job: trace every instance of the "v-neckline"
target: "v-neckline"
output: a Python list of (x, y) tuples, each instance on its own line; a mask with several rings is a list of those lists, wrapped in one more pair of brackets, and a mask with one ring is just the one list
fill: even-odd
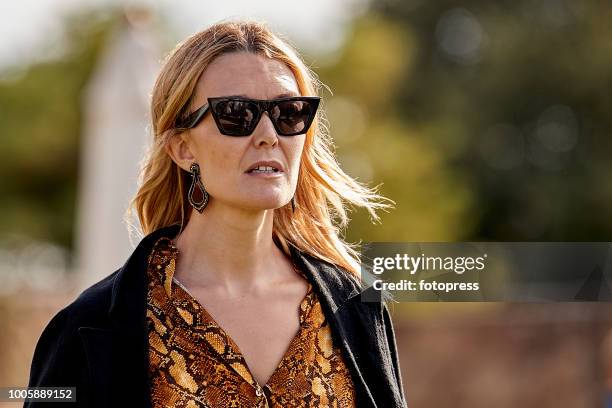
[[(263, 384), (257, 381), (254, 376), (251, 368), (248, 364), (244, 355), (237, 344), (229, 334), (217, 321), (212, 315), (189, 291), (179, 280), (173, 277), (173, 289), (181, 291), (186, 295), (196, 308), (198, 313), (200, 313), (204, 316), (203, 321), (207, 321), (217, 329), (226, 342), (231, 348), (234, 354), (242, 365), (246, 368), (247, 373), (243, 373), (230, 363), (229, 365), (234, 371), (253, 386), (263, 388), (269, 385), (281, 368), (288, 357), (296, 342), (300, 340), (301, 331), (307, 329), (306, 320), (312, 307), (311, 295), (313, 297), (313, 287), (311, 283), (307, 281), (308, 287), (306, 293), (300, 302), (298, 308), (299, 328), (288, 344), (281, 358), (267, 380)], [(218, 356), (222, 357), (221, 353), (213, 347), (209, 348)], [(175, 301), (176, 297), (172, 296), (172, 303), (176, 305)], [(174, 290), (171, 292), (174, 296)]]
[[(206, 321), (217, 329), (218, 333), (224, 340), (227, 346), (231, 348), (231, 357), (245, 368), (246, 372), (237, 368), (235, 363), (228, 363), (220, 351), (213, 347), (209, 347), (214, 354), (234, 371), (254, 387), (258, 387), (259, 383), (255, 378), (243, 354), (235, 341), (206, 309), (174, 275), (179, 253), (174, 241), (169, 238), (162, 238), (163, 242), (157, 242), (160, 246), (170, 250), (163, 255), (170, 257), (163, 262), (164, 268), (161, 282), (172, 306), (172, 311), (177, 317), (179, 321), (189, 325), (187, 315), (176, 294), (177, 290), (191, 302), (197, 313), (203, 315), (202, 321)], [(289, 259), (294, 271), (305, 279), (308, 285), (306, 293), (300, 302), (298, 308), (299, 327), (297, 332), (288, 344), (282, 356), (271, 375), (261, 387), (265, 387), (269, 385), (287, 358), (289, 352), (293, 349), (294, 343), (300, 340), (301, 331), (308, 328), (307, 319), (313, 306), (313, 286), (304, 273), (295, 265), (294, 260)], [(160, 249), (156, 244), (154, 249)], [(192, 334), (192, 329), (186, 331)]]

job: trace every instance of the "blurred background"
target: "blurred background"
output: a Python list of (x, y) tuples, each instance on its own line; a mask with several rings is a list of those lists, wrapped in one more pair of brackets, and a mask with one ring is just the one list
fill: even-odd
[[(195, 0), (122, 2), (116, 1), (25, 0), (0, 4), (0, 339), (0, 386), (26, 386), (34, 346), (47, 321), (85, 288), (122, 266), (137, 242), (130, 241), (123, 213), (137, 186), (138, 163), (150, 139), (147, 114), (149, 93), (163, 56), (188, 35), (226, 17), (250, 17), (263, 20), (294, 44), (328, 87), (322, 94), (339, 161), (350, 175), (376, 186), (397, 204), (395, 209), (382, 215), (382, 223), (373, 225), (365, 212), (355, 211), (345, 238), (350, 241), (609, 241), (612, 234), (612, 183), (606, 181), (612, 171), (612, 97), (612, 3), (597, 1), (542, 0), (488, 1), (360, 0), (288, 2), (199, 2)], [(405, 389), (410, 407), (604, 407), (612, 388), (612, 307), (605, 303), (508, 304), (496, 303), (403, 303), (392, 305)]]

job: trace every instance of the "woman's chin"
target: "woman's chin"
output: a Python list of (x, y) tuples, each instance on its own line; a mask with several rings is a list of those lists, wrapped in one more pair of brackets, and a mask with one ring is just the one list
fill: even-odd
[(248, 201), (242, 203), (244, 208), (247, 208), (251, 210), (261, 210), (261, 211), (273, 209), (277, 209), (286, 205), (288, 200), (276, 197), (264, 198), (263, 197), (258, 199), (251, 199)]

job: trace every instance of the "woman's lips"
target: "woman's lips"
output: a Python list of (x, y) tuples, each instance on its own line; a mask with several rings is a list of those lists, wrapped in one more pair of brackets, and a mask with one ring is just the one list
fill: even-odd
[(248, 176), (259, 178), (278, 178), (283, 176), (284, 172), (280, 171), (274, 172), (269, 172), (265, 171), (263, 172), (254, 171), (245, 173)]

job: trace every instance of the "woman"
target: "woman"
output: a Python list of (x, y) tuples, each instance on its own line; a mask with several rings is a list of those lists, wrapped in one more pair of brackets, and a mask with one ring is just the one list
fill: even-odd
[(222, 22), (187, 39), (169, 55), (156, 82), (152, 97), (153, 145), (144, 166), (142, 183), (133, 203), (145, 235), (124, 267), (85, 291), (52, 319), (38, 342), (31, 368), (30, 386), (76, 386), (77, 406), (273, 407), (324, 406), (347, 407), (405, 407), (396, 346), (388, 310), (383, 302), (361, 303), (358, 254), (339, 238), (339, 229), (347, 224), (344, 201), (367, 208), (375, 219), (375, 209), (388, 207), (379, 195), (350, 178), (339, 167), (331, 151), (331, 141), (321, 125), (318, 92), (320, 85), (296, 52), (259, 22)]

